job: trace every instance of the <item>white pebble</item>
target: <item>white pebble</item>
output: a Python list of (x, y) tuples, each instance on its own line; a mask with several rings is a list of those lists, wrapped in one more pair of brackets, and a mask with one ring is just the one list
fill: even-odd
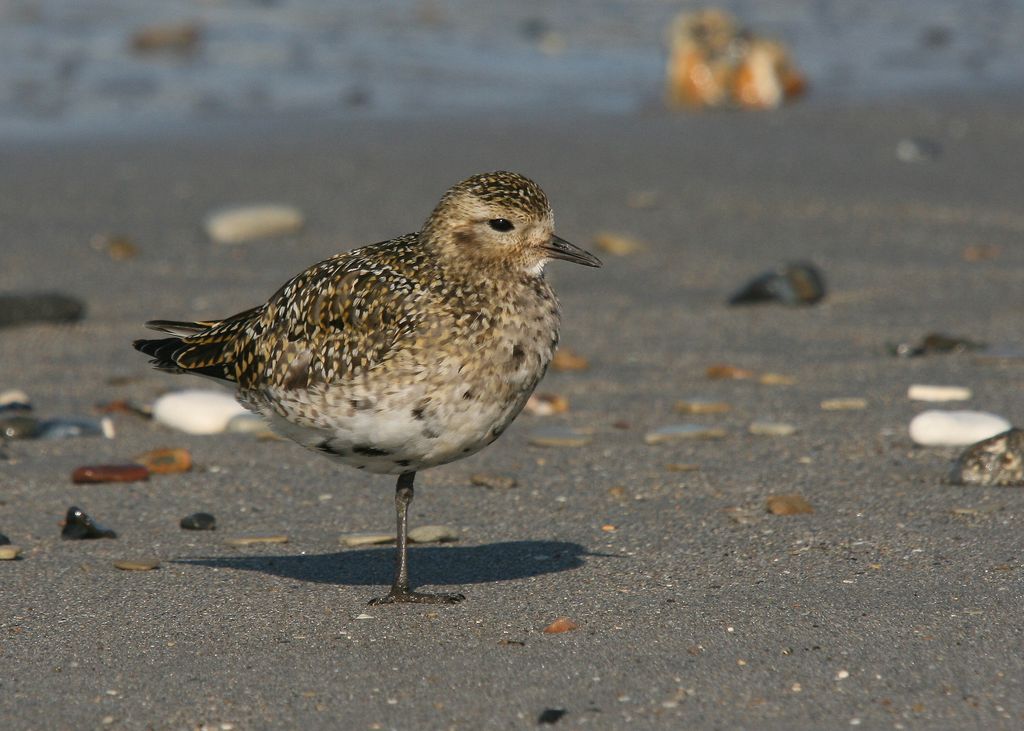
[(23, 391), (19, 389), (11, 389), (0, 393), (0, 406), (7, 406), (13, 404), (17, 404), (30, 405), (31, 403), (28, 395)]
[(460, 535), (453, 529), (447, 526), (433, 525), (424, 525), (408, 530), (408, 538), (410, 542), (418, 543), (441, 542), (457, 541)]
[(912, 419), (909, 426), (910, 437), (917, 444), (924, 446), (963, 446), (973, 444), (1010, 429), (1011, 425), (1005, 418), (990, 413), (975, 411), (949, 411), (929, 410), (921, 413)]
[(226, 392), (200, 389), (191, 389), (164, 394), (153, 403), (153, 419), (160, 423), (187, 433), (196, 434), (211, 434), (223, 432), (233, 417), (248, 413), (245, 408)]
[(304, 220), (303, 214), (296, 207), (279, 204), (258, 204), (223, 209), (212, 213), (205, 219), (205, 229), (209, 237), (219, 243), (239, 243), (255, 239), (278, 235), (295, 231), (302, 227)]
[(682, 440), (710, 440), (726, 438), (727, 433), (723, 428), (698, 424), (682, 423), (666, 425), (648, 432), (644, 435), (645, 443), (652, 445)]
[(788, 436), (794, 434), (797, 430), (795, 426), (791, 424), (783, 422), (761, 421), (754, 421), (749, 425), (748, 430), (752, 435), (773, 436)]
[(957, 386), (945, 386), (921, 384), (913, 384), (908, 389), (908, 399), (913, 400), (933, 402), (956, 401), (969, 400), (972, 396), (972, 392), (969, 388)]

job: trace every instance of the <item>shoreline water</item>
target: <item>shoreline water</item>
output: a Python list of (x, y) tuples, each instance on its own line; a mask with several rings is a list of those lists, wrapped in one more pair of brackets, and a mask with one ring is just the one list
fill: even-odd
[[(0, 135), (18, 137), (129, 133), (214, 120), (285, 114), (394, 118), (436, 114), (513, 113), (554, 108), (577, 114), (642, 114), (661, 105), (666, 26), (678, 12), (698, 6), (649, 0), (490, 5), (458, 0), (409, 0), (385, 6), (366, 1), (338, 6), (328, 0), (218, 3), (113, 1), (87, 6), (68, 0), (40, 0), (0, 10)], [(1024, 59), (1024, 3), (989, 0), (913, 0), (892, 5), (862, 0), (810, 0), (797, 11), (788, 4), (729, 0), (720, 4), (757, 32), (786, 41), (810, 82), (809, 103), (888, 103), (919, 94), (983, 95), (1020, 92)], [(146, 51), (132, 50), (132, 38), (147, 27), (173, 28), (183, 23), (194, 30), (191, 45)]]

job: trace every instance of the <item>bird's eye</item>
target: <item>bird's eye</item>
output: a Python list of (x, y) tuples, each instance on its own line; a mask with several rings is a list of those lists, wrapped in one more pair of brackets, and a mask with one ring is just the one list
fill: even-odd
[(514, 227), (512, 222), (503, 218), (498, 218), (496, 219), (492, 219), (488, 221), (488, 225), (494, 230), (501, 232), (506, 232), (511, 231)]

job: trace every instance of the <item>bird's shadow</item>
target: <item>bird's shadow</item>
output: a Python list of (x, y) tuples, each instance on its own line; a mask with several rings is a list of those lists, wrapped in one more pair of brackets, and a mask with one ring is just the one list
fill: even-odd
[[(575, 569), (583, 566), (583, 556), (603, 556), (607, 554), (591, 553), (577, 543), (554, 541), (512, 541), (473, 546), (410, 546), (408, 550), (411, 579), (417, 585), (459, 585), (485, 583), (525, 578)], [(264, 572), (294, 580), (353, 586), (388, 585), (393, 579), (395, 548), (389, 547), (349, 550), (325, 554), (219, 557), (180, 559), (174, 563)]]

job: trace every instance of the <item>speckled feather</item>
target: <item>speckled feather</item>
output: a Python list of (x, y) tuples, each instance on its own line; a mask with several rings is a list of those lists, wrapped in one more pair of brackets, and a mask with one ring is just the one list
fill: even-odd
[[(547, 368), (558, 341), (559, 315), (557, 300), (543, 276), (543, 263), (554, 255), (544, 246), (552, 239), (553, 219), (546, 195), (535, 183), (514, 173), (498, 172), (471, 177), (447, 192), (420, 231), (332, 257), (295, 276), (263, 305), (218, 322), (155, 321), (148, 324), (175, 337), (137, 341), (134, 347), (152, 356), (155, 367), (176, 372), (191, 372), (237, 383), (240, 401), (265, 416), (280, 433), (343, 462), (369, 471), (393, 473), (412, 471), (466, 456), (495, 440), (518, 413)], [(515, 235), (497, 233), (486, 227), (497, 219), (512, 221)]]

